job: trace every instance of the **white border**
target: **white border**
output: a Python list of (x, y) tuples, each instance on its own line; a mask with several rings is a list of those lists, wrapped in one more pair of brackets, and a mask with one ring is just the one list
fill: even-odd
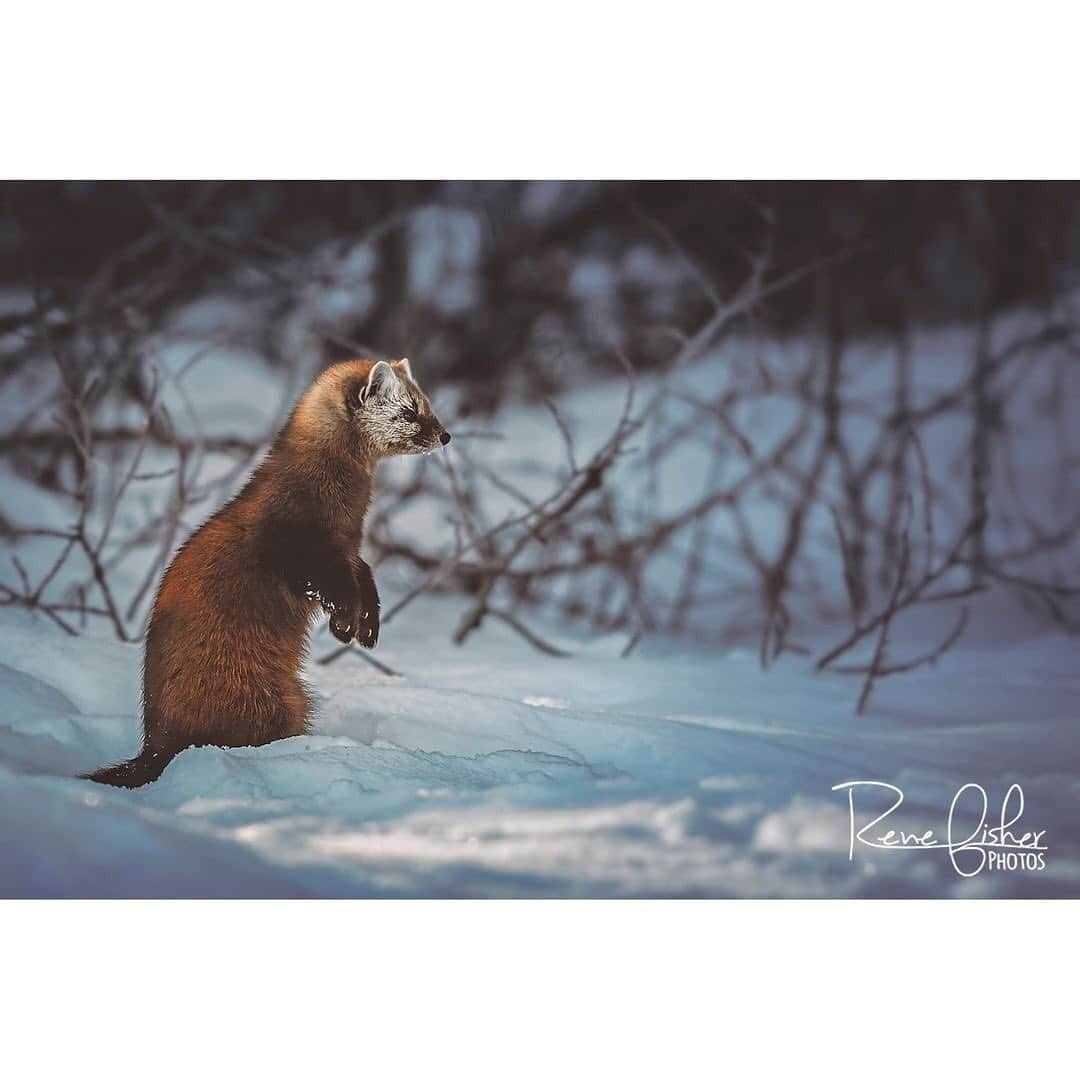
[(1076, 903), (1070, 902), (312, 902), (130, 902), (5, 904), (4, 1040), (0, 1053), (8, 1076), (287, 1076), (647, 1077), (856, 1075), (863, 1076), (1048, 1076), (1070, 1071), (1077, 960)]
[(1034, 0), (1020, 6), (988, 0), (880, 5), (859, 0), (738, 4), (672, 0), (662, 5), (558, 0), (540, 6), (488, 2), (345, 4), (316, 0), (295, 4), (197, 0), (180, 7), (106, 0), (93, 4), (21, 5), (5, 14), (4, 64), (0, 67), (5, 123), (0, 145), (0, 175), (9, 177), (194, 178), (636, 177), (833, 178), (996, 177), (1066, 178), (1080, 176), (1080, 151), (1074, 133), (1076, 8)]

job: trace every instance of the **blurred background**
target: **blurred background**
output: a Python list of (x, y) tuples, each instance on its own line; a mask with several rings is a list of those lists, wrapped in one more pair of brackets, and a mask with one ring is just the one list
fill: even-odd
[[(624, 633), (627, 656), (643, 641), (695, 633), (702, 641), (754, 640), (765, 664), (786, 650), (814, 652), (827, 667), (871, 649), (852, 669), (865, 680), (861, 705), (879, 675), (932, 661), (972, 627), (968, 601), (982, 593), (1006, 594), (1037, 623), (1073, 630), (1079, 526), (1076, 351), (1080, 343), (1080, 185), (1069, 183), (803, 182), (5, 182), (0, 190), (0, 527), (5, 545), (0, 603), (40, 610), (68, 635), (97, 630), (137, 640), (160, 572), (178, 543), (241, 485), (307, 383), (324, 365), (349, 356), (406, 356), (455, 435), (452, 454), (387, 467), (366, 537), (391, 620), (424, 592), (457, 598), (456, 641), (495, 619), (547, 653), (569, 651), (561, 634)], [(873, 648), (896, 616), (925, 608), (948, 613), (922, 650), (891, 664)], [(831, 627), (837, 636), (828, 648), (805, 643)]]
[[(825, 322), (834, 335), (895, 335), (906, 327), (984, 318), (1018, 304), (1047, 305), (1074, 281), (1080, 256), (1080, 185), (1067, 183), (845, 182), (447, 182), (10, 182), (3, 185), (0, 286), (17, 295), (29, 290), (62, 312), (91, 308), (96, 333), (123, 335), (131, 322), (159, 326), (196, 298), (222, 291), (260, 307), (267, 356), (280, 364), (296, 363), (289, 322), (301, 322), (314, 339), (308, 344), (325, 362), (356, 351), (421, 353), (432, 376), (486, 385), (510, 381), (543, 391), (568, 374), (616, 369), (612, 346), (619, 345), (639, 368), (661, 365), (674, 356), (673, 331), (691, 332), (710, 312), (714, 295), (731, 296), (745, 279), (748, 257), (768, 253), (774, 276), (800, 271), (800, 279), (756, 306), (752, 317), (771, 333), (791, 335)], [(6, 311), (0, 329), (12, 334), (27, 326), (27, 312)], [(334, 280), (340, 289), (314, 303), (310, 288)]]

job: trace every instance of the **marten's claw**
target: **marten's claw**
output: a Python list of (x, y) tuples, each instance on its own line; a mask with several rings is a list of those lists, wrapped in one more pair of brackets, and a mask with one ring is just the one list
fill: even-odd
[(357, 643), (364, 647), (371, 649), (375, 647), (378, 641), (380, 625), (378, 606), (372, 610), (363, 612), (356, 637)]
[(348, 644), (356, 634), (356, 625), (355, 620), (346, 615), (335, 611), (331, 616), (329, 626), (332, 634), (343, 643)]

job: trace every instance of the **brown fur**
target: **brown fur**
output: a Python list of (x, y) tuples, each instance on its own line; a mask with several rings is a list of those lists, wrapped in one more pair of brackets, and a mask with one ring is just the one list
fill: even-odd
[[(370, 570), (358, 555), (378, 457), (430, 449), (449, 440), (412, 378), (407, 361), (398, 361), (382, 398), (359, 399), (372, 382), (373, 361), (350, 361), (327, 369), (304, 394), (270, 451), (240, 494), (197, 530), (175, 556), (158, 589), (146, 638), (143, 678), (143, 750), (131, 761), (93, 773), (91, 779), (120, 786), (137, 786), (157, 778), (174, 755), (187, 746), (254, 746), (307, 732), (311, 705), (300, 675), (311, 620), (323, 603), (336, 636), (374, 646), (378, 632), (378, 598)], [(410, 425), (400, 420), (400, 395), (406, 393), (421, 415)]]

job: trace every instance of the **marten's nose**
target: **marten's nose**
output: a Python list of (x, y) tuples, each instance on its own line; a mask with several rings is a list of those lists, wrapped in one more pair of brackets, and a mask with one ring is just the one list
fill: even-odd
[(440, 436), (440, 441), (443, 446), (445, 446), (451, 441), (451, 437), (449, 433), (444, 431)]

